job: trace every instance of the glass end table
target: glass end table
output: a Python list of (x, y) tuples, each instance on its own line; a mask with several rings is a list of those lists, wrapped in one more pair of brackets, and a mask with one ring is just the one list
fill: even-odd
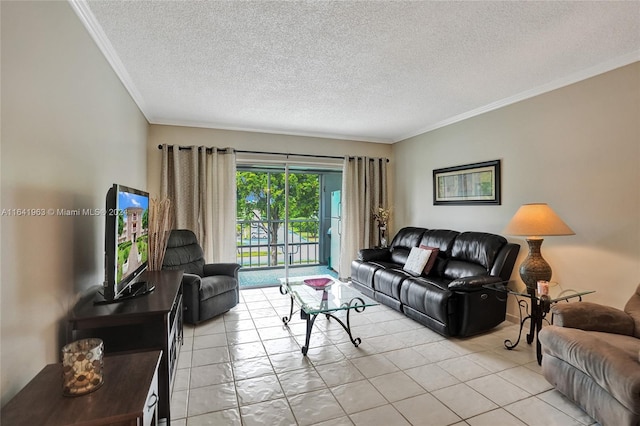
[[(308, 351), (311, 332), (318, 315), (324, 314), (328, 319), (332, 318), (339, 323), (347, 333), (351, 341), (356, 347), (361, 343), (361, 339), (352, 337), (350, 318), (351, 312), (363, 312), (366, 307), (375, 306), (379, 303), (365, 296), (356, 290), (327, 275), (295, 277), (287, 279), (281, 278), (280, 294), (290, 295), (291, 303), (289, 315), (282, 318), (284, 325), (289, 323), (293, 315), (295, 305), (299, 306), (301, 319), (306, 320), (306, 337), (305, 344), (302, 348), (302, 352), (305, 357)], [(329, 282), (325, 285), (308, 285), (305, 281), (324, 279)], [(343, 321), (333, 314), (346, 310), (346, 321)]]
[[(502, 293), (514, 295), (518, 301), (520, 324), (518, 337), (514, 344), (509, 338), (503, 342), (508, 351), (514, 349), (520, 342), (525, 322), (530, 319), (530, 325), (529, 332), (526, 336), (527, 343), (531, 344), (536, 337), (536, 353), (538, 364), (541, 365), (542, 355), (541, 346), (538, 338), (538, 334), (542, 327), (543, 321), (550, 323), (546, 318), (547, 313), (550, 311), (551, 305), (563, 301), (568, 301), (575, 298), (582, 302), (582, 296), (596, 292), (593, 290), (589, 290), (566, 286), (560, 284), (555, 282), (550, 282), (548, 295), (541, 295), (534, 289), (526, 288), (522, 290), (510, 288), (508, 282), (502, 282), (485, 285), (484, 287), (495, 290)], [(523, 309), (526, 315), (523, 318)]]

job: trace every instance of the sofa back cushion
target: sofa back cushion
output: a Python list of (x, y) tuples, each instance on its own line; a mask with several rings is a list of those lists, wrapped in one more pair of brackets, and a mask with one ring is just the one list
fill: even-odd
[(426, 230), (422, 236), (420, 243), (420, 245), (438, 248), (443, 256), (449, 256), (455, 240), (459, 233), (460, 232), (449, 230)]
[(390, 245), (391, 261), (397, 264), (404, 265), (408, 258), (411, 248), (418, 247), (421, 238), (426, 228), (410, 227), (406, 227), (401, 229), (400, 229), (393, 239)]
[(482, 275), (488, 274), (500, 251), (507, 241), (504, 237), (493, 234), (478, 232), (463, 232), (458, 235), (455, 240), (452, 247), (450, 258), (445, 267), (443, 275), (451, 279), (455, 279), (467, 276)]
[(434, 265), (430, 270), (429, 276), (442, 276), (448, 258), (449, 258), (455, 239), (459, 234), (459, 232), (451, 230), (426, 230), (424, 233), (420, 242), (420, 246), (431, 247), (439, 249), (438, 254), (434, 261)]

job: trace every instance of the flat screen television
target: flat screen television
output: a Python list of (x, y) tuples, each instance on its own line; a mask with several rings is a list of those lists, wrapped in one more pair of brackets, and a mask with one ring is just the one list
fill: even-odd
[(105, 247), (105, 279), (103, 287), (102, 298), (95, 303), (109, 303), (143, 295), (153, 291), (154, 287), (149, 283), (144, 281), (142, 274), (148, 267), (148, 231), (149, 209), (149, 196), (147, 192), (122, 185), (115, 184), (107, 191), (106, 202)]

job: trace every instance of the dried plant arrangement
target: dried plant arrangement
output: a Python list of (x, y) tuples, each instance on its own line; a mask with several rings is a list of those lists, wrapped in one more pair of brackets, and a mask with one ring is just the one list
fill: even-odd
[(167, 242), (172, 228), (173, 222), (171, 203), (169, 199), (164, 198), (160, 200), (154, 199), (150, 200), (149, 237), (149, 270), (154, 271), (161, 270), (166, 249)]

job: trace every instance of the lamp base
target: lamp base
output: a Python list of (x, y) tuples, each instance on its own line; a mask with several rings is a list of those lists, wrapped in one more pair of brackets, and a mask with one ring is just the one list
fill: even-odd
[(529, 254), (520, 266), (519, 271), (521, 278), (529, 290), (536, 290), (538, 280), (550, 281), (552, 274), (552, 269), (542, 256), (540, 248), (543, 241), (543, 239), (526, 238), (529, 248)]

